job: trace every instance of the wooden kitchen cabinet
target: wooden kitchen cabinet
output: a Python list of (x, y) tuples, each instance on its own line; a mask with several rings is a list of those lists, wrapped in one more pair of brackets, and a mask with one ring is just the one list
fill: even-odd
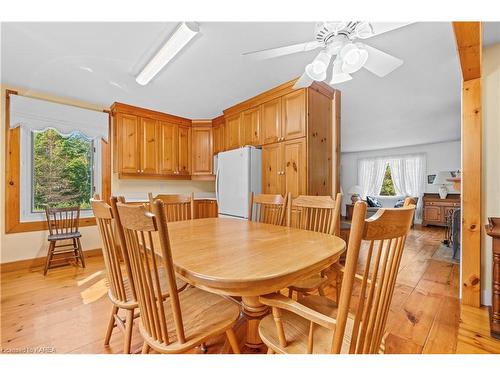
[(213, 146), (213, 154), (216, 154), (225, 150), (224, 137), (224, 116), (220, 116), (212, 120)]
[(213, 174), (212, 163), (213, 158), (212, 145), (212, 128), (211, 121), (205, 121), (197, 123), (193, 122), (192, 133), (192, 176), (209, 176)]
[(218, 208), (216, 200), (206, 199), (195, 199), (194, 202), (194, 219), (209, 218), (214, 218), (218, 217)]
[(191, 173), (191, 127), (184, 125), (179, 125), (178, 130), (178, 175), (189, 176)]
[(176, 175), (178, 170), (178, 125), (173, 123), (163, 122), (159, 122), (159, 173), (165, 175)]
[(140, 121), (140, 134), (139, 138), (140, 142), (140, 174), (151, 174), (153, 175), (158, 173), (159, 167), (158, 126), (158, 121), (153, 119), (141, 118)]
[(301, 89), (292, 92), (282, 97), (282, 116), (281, 137), (285, 140), (289, 140), (304, 137), (306, 134), (306, 89)]
[(283, 188), (284, 188), (282, 171), (283, 173), (283, 152), (281, 142), (262, 146), (262, 193), (267, 194), (284, 194)]
[(226, 150), (234, 149), (240, 147), (241, 143), (241, 135), (240, 131), (241, 125), (241, 113), (236, 115), (230, 116), (226, 118), (225, 132), (226, 142)]
[(260, 108), (256, 107), (245, 111), (242, 113), (241, 124), (243, 136), (243, 140), (242, 145), (251, 145), (256, 146), (260, 145)]
[(140, 160), (139, 147), (140, 126), (138, 117), (119, 113), (116, 117), (116, 126), (117, 132), (116, 137), (120, 145), (117, 149), (115, 154), (118, 159), (118, 169), (123, 173), (140, 173)]
[(260, 124), (262, 131), (262, 145), (273, 143), (279, 141), (281, 137), (281, 117), (282, 113), (281, 104), (281, 99), (280, 97), (262, 104), (260, 107), (261, 124)]

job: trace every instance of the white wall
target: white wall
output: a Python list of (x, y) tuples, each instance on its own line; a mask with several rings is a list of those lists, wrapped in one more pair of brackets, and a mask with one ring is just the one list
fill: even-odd
[[(487, 216), (493, 216), (500, 217), (500, 169), (499, 165), (500, 157), (500, 43), (483, 49), (483, 62), (482, 79), (483, 137), (483, 224), (487, 224)], [(485, 305), (491, 305), (492, 272), (491, 245), (492, 247), (491, 239), (482, 229), (481, 270), (481, 279), (482, 299), (481, 303)]]
[[(20, 260), (46, 256), (48, 231), (41, 231), (9, 234), (5, 234), (5, 180), (4, 176), (5, 166), (5, 89), (16, 90), (20, 94), (62, 103), (86, 107), (100, 110), (105, 106), (93, 105), (51, 95), (0, 84), (1, 102), (0, 159), (1, 172), (0, 193), (0, 263), (5, 263)], [(112, 193), (128, 194), (133, 196), (142, 195), (146, 198), (149, 191), (176, 193), (199, 192), (214, 192), (214, 181), (173, 181), (143, 180), (139, 181), (133, 180), (118, 180), (115, 174), (112, 179)], [(82, 245), (84, 250), (96, 249), (102, 246), (96, 226), (81, 227), (82, 239)]]
[[(419, 145), (413, 146), (358, 152), (341, 153), (341, 183), (344, 194), (342, 212), (345, 216), (345, 203), (350, 201), (350, 195), (347, 193), (350, 187), (357, 184), (358, 160), (362, 158), (420, 153), (424, 153), (426, 156), (427, 170), (426, 175), (435, 174), (440, 171), (451, 171), (461, 169), (461, 153), (460, 140), (457, 141)], [(438, 193), (438, 186), (426, 184), (426, 192), (433, 193)], [(451, 185), (448, 191), (454, 192)]]

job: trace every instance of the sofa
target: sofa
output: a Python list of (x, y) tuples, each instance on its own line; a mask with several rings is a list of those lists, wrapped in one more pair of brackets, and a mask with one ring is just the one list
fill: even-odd
[[(368, 204), (367, 211), (366, 218), (373, 216), (380, 208), (394, 208), (394, 207), (399, 200), (403, 200), (407, 197), (405, 196), (374, 196), (382, 205), (382, 207), (370, 207)], [(411, 197), (414, 199), (415, 203), (416, 205), (418, 201), (418, 197)], [(412, 225), (413, 227), (413, 223), (412, 221)]]

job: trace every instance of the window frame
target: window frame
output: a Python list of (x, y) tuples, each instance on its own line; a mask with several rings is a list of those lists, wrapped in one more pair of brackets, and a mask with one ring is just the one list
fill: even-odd
[[(21, 222), (21, 145), (21, 127), (10, 129), (10, 95), (19, 95), (18, 91), (2, 88), (2, 99), (5, 94), (5, 187), (5, 234), (48, 230), (46, 220)], [(100, 150), (100, 159), (99, 166), (101, 170), (99, 181), (101, 185), (101, 196), (108, 198), (111, 194), (111, 149), (109, 141), (101, 139), (94, 143), (99, 144)], [(94, 217), (80, 217), (79, 227), (91, 226), (95, 226), (96, 222)], [(88, 106), (81, 105), (80, 107), (92, 110), (101, 110), (95, 106), (88, 105)], [(111, 118), (108, 123), (108, 140), (110, 135)], [(58, 102), (62, 104), (71, 105), (62, 98)], [(102, 109), (103, 112), (110, 114), (109, 109)], [(46, 100), (44, 97), (35, 97), (39, 99)]]

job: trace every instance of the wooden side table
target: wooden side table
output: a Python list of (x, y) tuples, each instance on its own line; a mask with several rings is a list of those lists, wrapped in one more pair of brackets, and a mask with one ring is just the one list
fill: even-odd
[(354, 205), (355, 204), (346, 204), (346, 220), (352, 220)]

